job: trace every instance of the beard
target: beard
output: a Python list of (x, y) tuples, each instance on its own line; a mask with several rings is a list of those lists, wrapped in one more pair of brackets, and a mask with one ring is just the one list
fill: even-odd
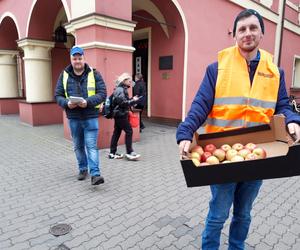
[(74, 69), (80, 71), (84, 69), (84, 64), (75, 64), (74, 67)]
[(73, 69), (75, 73), (75, 74), (79, 75), (77, 74), (82, 74), (82, 73), (84, 70), (84, 63), (83, 65), (81, 64), (75, 64), (73, 67)]
[(244, 52), (251, 53), (252, 52), (257, 48), (253, 46), (250, 47), (245, 47), (239, 48)]
[(257, 42), (255, 42), (248, 45), (246, 44), (244, 45), (243, 43), (240, 47), (240, 50), (244, 51), (242, 52), (250, 53), (254, 51), (258, 48), (258, 44), (260, 43)]
[(249, 40), (248, 39), (245, 41), (241, 40), (239, 44), (239, 48), (243, 51), (247, 53), (250, 53), (254, 51), (258, 48), (260, 40), (255, 38)]

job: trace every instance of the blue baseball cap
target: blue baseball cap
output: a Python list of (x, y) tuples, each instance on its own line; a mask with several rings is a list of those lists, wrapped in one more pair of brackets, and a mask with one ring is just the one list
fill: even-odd
[(84, 53), (83, 49), (82, 48), (77, 46), (73, 46), (70, 52), (70, 55), (73, 56), (76, 54), (83, 55)]

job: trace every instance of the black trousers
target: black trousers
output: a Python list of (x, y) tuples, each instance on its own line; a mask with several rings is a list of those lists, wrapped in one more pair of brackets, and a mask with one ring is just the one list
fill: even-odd
[(131, 154), (129, 153), (133, 152), (132, 145), (132, 139), (133, 131), (128, 119), (128, 116), (120, 118), (114, 118), (115, 123), (114, 124), (114, 131), (111, 139), (110, 152), (111, 153), (115, 154), (117, 151), (118, 140), (119, 140), (122, 130), (124, 130), (125, 134), (125, 138), (126, 150), (127, 154)]
[(135, 108), (140, 110), (139, 113), (140, 114), (139, 117), (140, 121), (139, 119), (140, 126), (140, 129), (144, 129), (145, 127), (142, 121), (142, 115), (144, 108), (144, 106), (143, 105), (139, 105), (139, 104), (135, 106)]

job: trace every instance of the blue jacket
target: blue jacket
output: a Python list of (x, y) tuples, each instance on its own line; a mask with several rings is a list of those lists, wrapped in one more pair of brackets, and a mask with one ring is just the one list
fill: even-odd
[[(188, 140), (192, 141), (193, 135), (196, 130), (204, 123), (213, 106), (215, 94), (215, 89), (218, 73), (218, 63), (216, 62), (207, 67), (205, 75), (201, 85), (191, 105), (191, 107), (186, 118), (184, 122), (180, 123), (180, 124), (177, 130), (176, 137), (177, 143), (183, 140)], [(285, 115), (286, 119), (286, 124), (293, 122), (300, 124), (300, 116), (293, 112), (289, 104), (289, 101), (286, 90), (284, 76), (284, 71), (281, 69), (279, 69), (280, 73), (280, 84), (278, 92), (277, 104), (276, 105), (275, 114), (281, 114)], [(259, 58), (250, 62), (250, 67), (249, 76), (252, 84), (253, 77), (259, 61)]]
[(94, 74), (96, 85), (95, 95), (88, 97), (87, 84), (88, 73), (91, 71), (90, 67), (85, 63), (85, 70), (81, 76), (75, 76), (72, 65), (66, 66), (65, 70), (69, 75), (67, 83), (67, 90), (68, 96), (74, 96), (83, 97), (87, 102), (87, 107), (83, 108), (77, 107), (73, 109), (69, 109), (67, 104), (68, 100), (66, 97), (64, 88), (63, 83), (63, 71), (60, 75), (56, 85), (55, 94), (55, 98), (58, 105), (65, 109), (68, 119), (85, 119), (94, 118), (98, 117), (99, 113), (99, 109), (94, 107), (105, 101), (106, 95), (106, 87), (104, 82), (100, 73), (94, 70)]

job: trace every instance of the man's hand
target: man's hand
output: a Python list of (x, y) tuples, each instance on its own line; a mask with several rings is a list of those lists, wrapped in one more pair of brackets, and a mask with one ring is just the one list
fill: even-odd
[(184, 140), (180, 142), (179, 145), (179, 149), (180, 159), (186, 159), (188, 158), (188, 154), (191, 143), (192, 142), (188, 140)]
[(68, 101), (68, 105), (69, 109), (73, 109), (77, 107), (77, 104), (75, 104), (70, 101)]
[(290, 134), (293, 138), (294, 140), (295, 138), (295, 142), (299, 142), (300, 138), (300, 125), (296, 123), (289, 123), (288, 125), (288, 129)]
[(104, 106), (104, 102), (102, 102), (99, 107), (99, 112), (102, 113)]
[(86, 108), (87, 106), (87, 101), (85, 100), (83, 101), (79, 103), (78, 102), (78, 106), (82, 108)]

